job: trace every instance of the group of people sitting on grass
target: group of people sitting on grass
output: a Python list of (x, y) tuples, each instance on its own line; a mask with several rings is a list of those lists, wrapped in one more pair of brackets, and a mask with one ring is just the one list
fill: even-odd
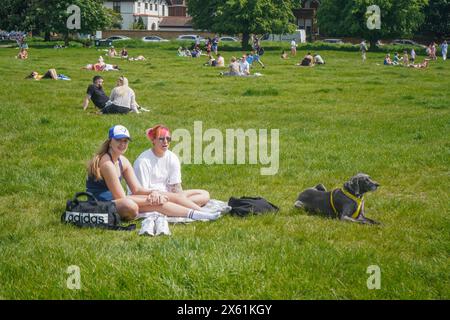
[(217, 58), (214, 58), (213, 53), (209, 54), (207, 62), (206, 61), (205, 66), (218, 67), (225, 67), (225, 61), (223, 57), (220, 53), (217, 54)]
[(104, 80), (101, 76), (97, 75), (93, 77), (93, 83), (88, 86), (86, 95), (83, 104), (83, 110), (87, 110), (90, 99), (99, 110), (97, 114), (126, 114), (130, 112), (139, 113), (142, 111), (150, 111), (141, 107), (136, 101), (135, 93), (134, 90), (129, 87), (128, 79), (122, 75), (117, 79), (116, 87), (113, 88), (109, 97), (104, 93), (103, 86)]
[(309, 51), (300, 62), (301, 63), (296, 64), (297, 66), (308, 67), (313, 67), (316, 65), (325, 64), (325, 62), (323, 58), (318, 54), (316, 54), (312, 55)]
[[(236, 57), (232, 57), (229, 66), (228, 65), (229, 71), (227, 72), (221, 72), (220, 75), (225, 76), (233, 76), (246, 77), (251, 76), (251, 71), (250, 71), (253, 61), (257, 61), (264, 67), (264, 63), (263, 65), (258, 56), (257, 60), (252, 55), (249, 61), (247, 54), (243, 54), (240, 60), (239, 58), (239, 61)], [(256, 73), (252, 75), (255, 76), (261, 76), (261, 74), (260, 73)]]
[(195, 45), (190, 51), (188, 48), (183, 47), (179, 47), (177, 51), (177, 55), (181, 57), (185, 57), (198, 58), (203, 55), (202, 52), (202, 51), (199, 46)]
[(114, 47), (115, 46), (111, 46), (107, 51), (106, 57), (107, 56), (111, 58), (119, 58), (126, 59), (130, 61), (143, 61), (147, 60), (143, 55), (139, 55), (136, 57), (129, 57), (129, 55), (128, 50), (124, 47), (119, 54)]
[(383, 64), (389, 66), (402, 66), (416, 68), (427, 68), (429, 63), (430, 59), (426, 58), (422, 63), (416, 64), (414, 63), (416, 56), (414, 49), (412, 49), (411, 52), (411, 57), (408, 56), (408, 52), (405, 50), (403, 55), (401, 58), (398, 53), (399, 52), (395, 52), (394, 57), (392, 60), (390, 54), (386, 54)]
[[(122, 220), (132, 220), (138, 217), (138, 213), (157, 212), (172, 217), (189, 218), (193, 220), (217, 220), (222, 212), (212, 209), (208, 209), (203, 206), (209, 201), (210, 197), (207, 191), (198, 189), (192, 190), (183, 190), (182, 185), (180, 161), (176, 155), (169, 150), (171, 139), (170, 130), (163, 125), (158, 125), (146, 130), (146, 136), (151, 142), (152, 146), (138, 157), (133, 166), (124, 155), (128, 148), (131, 138), (128, 129), (121, 125), (115, 125), (109, 129), (107, 138), (88, 164), (87, 170), (86, 191), (92, 193), (99, 201), (113, 201)], [(126, 193), (121, 184), (123, 179), (126, 183), (130, 192)]]

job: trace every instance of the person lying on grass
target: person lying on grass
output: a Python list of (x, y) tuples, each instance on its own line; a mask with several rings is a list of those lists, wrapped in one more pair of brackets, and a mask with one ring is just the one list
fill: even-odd
[[(180, 162), (177, 156), (169, 150), (171, 141), (170, 130), (165, 126), (160, 124), (146, 130), (146, 137), (151, 141), (152, 147), (140, 154), (134, 163), (133, 167), (136, 176), (141, 185), (145, 188), (159, 191), (171, 201), (183, 207), (185, 211), (192, 209), (200, 211), (204, 211), (202, 207), (209, 201), (210, 197), (209, 193), (205, 190), (198, 189), (186, 190), (182, 190), (181, 167)], [(205, 211), (209, 213), (220, 216), (220, 212)]]
[(56, 70), (52, 68), (53, 69), (49, 69), (45, 74), (41, 75), (37, 72), (35, 71), (31, 72), (31, 74), (26, 77), (26, 79), (30, 79), (39, 80), (44, 79), (63, 80), (71, 80), (70, 78), (62, 74), (57, 74)]
[(285, 50), (282, 50), (281, 55), (281, 59), (285, 60), (290, 58), (288, 56), (288, 55)]
[[(123, 126), (119, 125), (115, 125), (109, 129), (108, 139), (104, 141), (100, 148), (90, 161), (87, 168), (88, 175), (86, 182), (86, 191), (92, 193), (98, 200), (105, 201), (113, 201), (122, 219), (127, 220), (134, 220), (140, 212), (156, 211), (167, 216), (180, 217), (187, 217), (196, 220), (216, 220), (219, 216), (187, 208), (171, 201), (168, 196), (156, 190), (150, 190), (142, 187), (136, 177), (130, 162), (124, 155), (128, 148), (130, 137), (129, 131)], [(127, 196), (122, 187), (121, 182), (122, 177), (133, 194)]]
[(424, 61), (422, 63), (418, 64), (410, 64), (409, 67), (421, 69), (419, 68), (427, 68), (429, 63), (430, 59), (424, 59)]
[(53, 69), (49, 69), (45, 74), (41, 75), (37, 72), (36, 71), (32, 71), (30, 75), (25, 78), (30, 79), (38, 80), (45, 79), (51, 79), (56, 80), (58, 79), (56, 70), (52, 68)]
[(129, 58), (129, 61), (146, 61), (147, 59), (142, 55), (138, 55), (138, 56), (134, 58), (132, 57)]
[(82, 69), (96, 71), (116, 71), (120, 70), (118, 66), (119, 65), (106, 64), (102, 56), (100, 56), (97, 63), (93, 64), (88, 64), (84, 67), (82, 67)]

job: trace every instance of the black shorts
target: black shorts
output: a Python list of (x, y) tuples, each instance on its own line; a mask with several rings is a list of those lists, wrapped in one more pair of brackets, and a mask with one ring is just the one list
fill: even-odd
[(111, 104), (106, 106), (100, 111), (104, 114), (125, 114), (129, 113), (131, 109), (126, 107), (114, 105), (115, 104)]

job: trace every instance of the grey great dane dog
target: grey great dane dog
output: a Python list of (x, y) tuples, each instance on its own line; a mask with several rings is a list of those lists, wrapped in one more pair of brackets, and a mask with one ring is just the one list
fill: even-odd
[(369, 175), (363, 173), (359, 173), (343, 184), (343, 188), (339, 188), (332, 191), (327, 192), (326, 188), (321, 184), (315, 186), (315, 187), (307, 189), (300, 193), (294, 205), (297, 208), (302, 208), (309, 212), (326, 214), (329, 217), (338, 218), (341, 220), (361, 223), (366, 224), (379, 224), (379, 223), (366, 217), (364, 213), (364, 201), (363, 197), (366, 192), (375, 191), (380, 185), (371, 179)]

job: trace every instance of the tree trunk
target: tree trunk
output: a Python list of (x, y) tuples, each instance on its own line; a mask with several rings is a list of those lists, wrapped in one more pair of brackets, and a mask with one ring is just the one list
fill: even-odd
[(249, 45), (250, 34), (248, 32), (244, 32), (242, 35), (242, 41), (241, 46), (242, 44), (242, 50), (244, 51), (248, 49)]
[(377, 40), (373, 39), (370, 39), (370, 49), (373, 51), (377, 50)]
[(46, 31), (44, 35), (44, 41), (50, 41), (51, 40), (50, 37), (50, 32), (48, 31)]
[(64, 46), (67, 47), (69, 46), (69, 33), (67, 30), (64, 35)]

